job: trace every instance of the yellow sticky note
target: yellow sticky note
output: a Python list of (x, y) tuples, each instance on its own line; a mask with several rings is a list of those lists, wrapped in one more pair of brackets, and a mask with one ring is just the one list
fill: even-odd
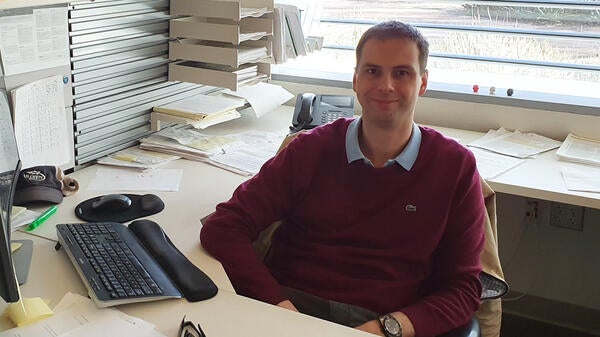
[(22, 213), (26, 210), (26, 208), (21, 206), (12, 206), (11, 213), (11, 219), (13, 219), (17, 216)]
[(24, 298), (20, 301), (9, 305), (6, 312), (9, 319), (17, 326), (22, 326), (30, 324), (51, 316), (53, 315), (53, 311), (48, 306), (41, 298), (37, 297), (33, 298)]
[(12, 243), (11, 241), (11, 253), (14, 252), (20, 248), (23, 244), (18, 242), (16, 243)]

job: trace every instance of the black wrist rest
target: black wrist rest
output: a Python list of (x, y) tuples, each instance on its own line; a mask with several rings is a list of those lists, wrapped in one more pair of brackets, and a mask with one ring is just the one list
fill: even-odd
[(140, 242), (154, 258), (187, 299), (192, 302), (204, 300), (217, 295), (218, 289), (212, 280), (202, 271), (187, 259), (174, 245), (158, 224), (152, 221), (146, 219), (133, 221), (128, 227), (133, 232)]

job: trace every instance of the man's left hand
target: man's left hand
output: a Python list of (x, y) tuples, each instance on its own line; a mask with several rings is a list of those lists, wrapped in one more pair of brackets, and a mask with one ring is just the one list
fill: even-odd
[(365, 323), (359, 326), (355, 327), (355, 329), (356, 329), (373, 334), (379, 336), (385, 336), (381, 328), (380, 324), (378, 320), (373, 320)]

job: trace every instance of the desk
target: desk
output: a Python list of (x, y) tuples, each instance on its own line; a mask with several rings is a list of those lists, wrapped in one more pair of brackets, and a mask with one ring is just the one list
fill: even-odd
[[(239, 337), (242, 332), (255, 336), (369, 336), (360, 331), (324, 321), (241, 296), (236, 294), (220, 263), (205, 253), (199, 242), (200, 219), (213, 211), (217, 203), (228, 199), (236, 187), (247, 178), (206, 164), (181, 159), (168, 164), (167, 168), (178, 168), (184, 171), (179, 192), (148, 192), (157, 194), (164, 200), (166, 206), (163, 211), (148, 218), (160, 224), (177, 247), (196, 265), (212, 278), (219, 288), (217, 296), (205, 301), (191, 303), (184, 299), (153, 302), (119, 306), (119, 310), (156, 324), (159, 331), (167, 336), (175, 336), (183, 316), (200, 323), (208, 336)], [(35, 242), (28, 282), (22, 288), (24, 297), (41, 297), (50, 301), (51, 308), (68, 292), (86, 295), (86, 288), (63, 250), (54, 251), (56, 241), (22, 232), (13, 232), (12, 239), (31, 239)], [(98, 166), (91, 166), (69, 175), (78, 180), (81, 186), (80, 191), (64, 199), (55, 215), (33, 232), (56, 239), (55, 224), (82, 221), (75, 216), (73, 211), (77, 203), (107, 192), (87, 190), (87, 186), (96, 173)], [(249, 128), (265, 131), (279, 130), (284, 135), (291, 119), (291, 110), (283, 108), (258, 120), (246, 111), (240, 119), (210, 129), (210, 133), (221, 134), (240, 132)], [(11, 328), (12, 324), (3, 316), (0, 320), (0, 331)], [(0, 312), (7, 305), (0, 299)], [(136, 195), (146, 193), (142, 191), (135, 191)]]
[[(567, 162), (561, 162), (556, 159), (556, 155), (557, 149), (540, 154), (534, 158), (527, 158), (525, 162), (505, 172), (494, 178), (486, 180), (495, 192), (515, 195), (525, 197), (551, 201), (586, 207), (600, 209), (600, 193), (572, 191), (567, 189), (561, 174), (561, 165)], [(446, 135), (459, 139), (462, 144), (466, 144), (484, 135), (484, 133), (440, 127), (434, 126), (430, 126)]]
[[(247, 178), (206, 164), (184, 160), (178, 160), (168, 164), (167, 168), (179, 168), (185, 170), (179, 192), (149, 192), (158, 194), (165, 201), (166, 207), (162, 212), (148, 217), (161, 225), (178, 248), (195, 264), (208, 274), (220, 289), (216, 297), (205, 301), (190, 303), (183, 299), (128, 305), (117, 307), (122, 311), (156, 324), (159, 331), (168, 336), (175, 336), (179, 322), (184, 315), (200, 323), (208, 336), (239, 337), (241, 332), (257, 336), (369, 336), (359, 331), (333, 324), (237, 295), (220, 264), (204, 252), (199, 243), (200, 219), (213, 211), (217, 203), (228, 199), (235, 188)], [(600, 209), (600, 194), (571, 192), (565, 189), (559, 171), (559, 164), (550, 152), (543, 155), (491, 180), (490, 184), (502, 192), (531, 197), (540, 197), (555, 201), (568, 202)], [(55, 241), (15, 231), (13, 239), (33, 238), (34, 252), (28, 282), (22, 287), (23, 295), (29, 297), (42, 297), (49, 300), (53, 307), (67, 291), (82, 294), (86, 293), (84, 286), (64, 252), (54, 250)], [(258, 119), (245, 111), (242, 118), (208, 129), (209, 133), (220, 134), (240, 132), (249, 128), (265, 131), (286, 133), (292, 113), (292, 107), (283, 107)], [(80, 222), (74, 215), (73, 209), (79, 202), (104, 193), (86, 190), (97, 169), (95, 165), (70, 174), (81, 183), (81, 190), (74, 195), (65, 198), (57, 213), (35, 231), (44, 231), (45, 235), (53, 235), (55, 223)], [(443, 128), (437, 128), (446, 135), (458, 138), (464, 143), (479, 137), (482, 133)], [(0, 318), (0, 331), (12, 327), (5, 318)], [(4, 310), (5, 303), (1, 302), (0, 310)]]

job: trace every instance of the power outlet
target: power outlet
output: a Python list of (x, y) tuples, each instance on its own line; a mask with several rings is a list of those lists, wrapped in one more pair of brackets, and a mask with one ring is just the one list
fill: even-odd
[(551, 205), (550, 216), (550, 225), (552, 226), (565, 228), (579, 231), (583, 231), (583, 227), (584, 207), (571, 205), (567, 204), (553, 202)]

